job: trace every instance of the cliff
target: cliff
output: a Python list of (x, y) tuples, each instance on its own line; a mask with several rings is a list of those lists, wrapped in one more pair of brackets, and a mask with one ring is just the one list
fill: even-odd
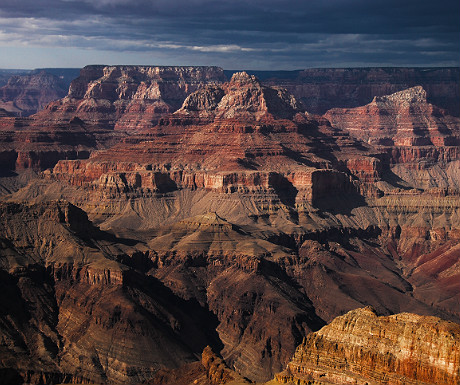
[(460, 354), (460, 326), (434, 317), (424, 317), (409, 313), (405, 313), (379, 318), (371, 308), (356, 309), (338, 318), (317, 332), (308, 335), (296, 351), (286, 370), (275, 377), (282, 383), (311, 384), (415, 384), (457, 384), (459, 380)]
[(426, 92), (422, 87), (418, 86), (386, 96), (375, 97), (371, 103), (365, 106), (347, 110), (339, 109), (332, 109), (324, 115), (334, 126), (347, 130), (351, 135), (375, 145), (392, 146), (424, 146), (433, 145), (438, 147), (447, 146), (459, 146), (459, 119), (448, 116), (443, 111), (427, 102)]
[[(376, 68), (317, 68), (294, 71), (247, 71), (261, 79), (264, 84), (270, 86), (279, 86), (285, 88), (306, 106), (307, 111), (318, 114), (323, 114), (331, 108), (352, 108), (364, 105), (377, 96), (383, 96), (416, 86), (422, 86), (427, 92), (428, 101), (448, 111), (449, 115), (460, 116), (460, 109), (458, 101), (460, 97), (460, 68)], [(225, 71), (228, 76), (232, 75), (233, 71)]]
[(155, 372), (164, 367), (174, 368), (194, 360), (194, 354), (200, 354), (206, 345), (216, 343), (212, 330), (213, 315), (197, 304), (185, 301), (176, 296), (155, 278), (141, 274), (133, 262), (137, 259), (148, 261), (142, 253), (132, 247), (133, 243), (118, 239), (94, 227), (83, 211), (63, 200), (39, 204), (0, 203), (0, 248), (1, 302), (3, 310), (0, 314), (1, 323), (0, 372), (25, 382), (52, 384), (57, 382), (135, 384), (151, 378)]
[(138, 66), (87, 66), (81, 70), (80, 76), (71, 83), (67, 96), (63, 99), (47, 106), (46, 110), (39, 114), (39, 119), (49, 122), (62, 122), (77, 117), (87, 122), (103, 128), (127, 130), (154, 126), (161, 117), (178, 109), (186, 97), (191, 93), (204, 85), (221, 83), (226, 80), (222, 69), (215, 67), (172, 67)]
[(68, 90), (68, 84), (63, 75), (57, 76), (44, 70), (39, 71), (35, 71), (30, 74), (24, 75), (14, 75), (9, 78), (7, 84), (0, 88), (0, 107), (21, 116), (25, 117), (33, 114), (41, 110), (49, 103), (65, 96)]
[[(29, 119), (4, 116), (0, 121), (4, 152), (0, 155), (10, 167), (0, 184), (27, 165), (38, 171), (34, 181), (2, 197), (0, 262), (5, 290), (0, 305), (10, 315), (2, 317), (5, 346), (1, 370), (31, 383), (82, 382), (121, 384), (134, 384), (157, 378), (164, 381), (211, 381), (211, 370), (225, 380), (227, 368), (254, 381), (266, 381), (286, 366), (303, 337), (344, 313), (371, 304), (381, 315), (410, 312), (459, 322), (459, 224), (460, 202), (459, 145), (446, 145), (448, 138), (455, 138), (456, 120), (428, 103), (420, 87), (373, 100), (380, 119), (386, 125), (375, 133), (413, 140), (412, 145), (387, 146), (363, 140), (345, 128), (335, 127), (326, 118), (303, 111), (297, 99), (284, 90), (266, 85), (247, 73), (236, 73), (229, 82), (207, 82), (208, 67), (180, 67), (106, 67), (87, 67), (62, 103)], [(114, 115), (112, 108), (138, 103), (137, 92), (146, 97), (146, 103), (167, 102), (165, 91), (189, 88), (176, 112), (156, 115), (145, 124), (113, 129), (125, 115)], [(208, 344), (224, 361), (211, 356), (206, 367), (196, 360)], [(86, 150), (85, 159), (74, 159), (78, 154), (62, 151), (52, 158), (50, 149)], [(423, 145), (419, 125), (427, 121), (430, 143)], [(389, 124), (403, 116), (406, 126)], [(38, 172), (50, 164), (54, 168)]]

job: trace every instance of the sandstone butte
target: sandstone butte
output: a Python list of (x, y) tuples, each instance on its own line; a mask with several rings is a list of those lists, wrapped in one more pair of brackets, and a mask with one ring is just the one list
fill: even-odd
[[(419, 87), (376, 98), (369, 106), (330, 111), (324, 116), (311, 114), (285, 90), (265, 85), (246, 73), (236, 73), (226, 82), (222, 70), (212, 67), (180, 67), (90, 66), (72, 83), (68, 95), (30, 118), (16, 118), (4, 113), (0, 119), (2, 174), (0, 181), (1, 271), (1, 374), (15, 382), (51, 384), (61, 382), (127, 384), (139, 384), (163, 373), (163, 378), (177, 378), (183, 369), (200, 377), (207, 369), (198, 361), (207, 345), (222, 357), (229, 370), (253, 381), (268, 381), (285, 368), (303, 338), (348, 311), (371, 304), (382, 315), (408, 312), (460, 322), (460, 227), (459, 119), (430, 104)], [(402, 129), (388, 118), (394, 115), (402, 119)], [(360, 126), (367, 134), (359, 135), (352, 127)], [(217, 360), (218, 373), (227, 373)]]

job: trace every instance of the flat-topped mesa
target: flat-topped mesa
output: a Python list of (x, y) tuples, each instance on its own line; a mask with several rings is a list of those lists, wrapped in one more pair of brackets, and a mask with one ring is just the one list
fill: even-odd
[(460, 380), (460, 325), (437, 318), (404, 313), (379, 318), (373, 309), (365, 308), (351, 311), (343, 316), (337, 318), (317, 332), (309, 334), (298, 348), (286, 370), (275, 377), (282, 383), (295, 383), (301, 385), (314, 384), (402, 385), (431, 384), (445, 385), (458, 384)]
[(80, 76), (71, 83), (68, 95), (59, 101), (50, 104), (45, 111), (38, 114), (38, 118), (46, 122), (58, 122), (67, 121), (76, 116), (86, 122), (96, 124), (103, 128), (113, 128), (123, 130), (152, 127), (158, 122), (159, 118), (176, 110), (181, 106), (185, 98), (191, 93), (207, 84), (222, 84), (226, 79), (222, 69), (217, 67), (172, 67), (150, 66), (87, 66), (81, 70)]
[(285, 90), (280, 88), (274, 88), (263, 86), (254, 75), (249, 75), (245, 72), (239, 72), (234, 74), (229, 82), (218, 86), (209, 86), (199, 90), (189, 96), (184, 102), (181, 108), (176, 113), (177, 117), (181, 115), (207, 117), (217, 120), (236, 119), (243, 121), (255, 121), (279, 119), (292, 119), (297, 113), (301, 112), (301, 107), (294, 97)]
[(350, 109), (335, 108), (328, 111), (325, 116), (333, 126), (346, 130), (353, 136), (374, 145), (391, 147), (396, 146), (434, 146), (438, 147), (451, 146), (458, 146), (460, 142), (460, 118), (448, 116), (445, 111), (427, 102), (427, 96), (425, 91), (420, 85), (390, 95), (374, 97), (371, 103), (364, 106)]

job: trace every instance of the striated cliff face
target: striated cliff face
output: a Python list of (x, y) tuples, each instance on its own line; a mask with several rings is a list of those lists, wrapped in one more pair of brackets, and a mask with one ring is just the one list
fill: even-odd
[(68, 90), (68, 84), (61, 78), (44, 70), (26, 75), (15, 75), (8, 79), (7, 84), (0, 88), (0, 107), (20, 116), (28, 116), (42, 109), (49, 103), (65, 96)]
[(259, 120), (269, 114), (276, 118), (292, 119), (296, 113), (300, 112), (300, 107), (294, 97), (282, 89), (278, 89), (262, 86), (258, 80), (253, 76), (248, 75), (245, 71), (234, 74), (229, 82), (220, 87), (211, 87), (200, 90), (188, 97), (185, 101), (181, 109), (176, 112), (179, 114), (184, 114), (188, 115), (202, 112), (198, 115), (213, 113), (215, 119), (237, 119), (245, 121), (252, 120)]
[(346, 108), (352, 108), (364, 105), (377, 96), (384, 96), (416, 86), (422, 86), (427, 92), (429, 102), (447, 110), (450, 115), (460, 116), (460, 107), (458, 101), (460, 97), (460, 69), (452, 67), (448, 68), (374, 68), (350, 68), (308, 69), (296, 71), (254, 71), (250, 73), (259, 77), (265, 85), (280, 86), (286, 89), (305, 105), (307, 110), (313, 113), (323, 114), (328, 110), (335, 107)]
[(459, 383), (460, 353), (460, 326), (434, 317), (424, 317), (409, 313), (405, 313), (379, 318), (371, 308), (356, 309), (338, 318), (317, 332), (308, 335), (299, 347), (284, 372), (277, 374), (276, 379), (282, 383), (311, 384), (390, 384), (394, 385), (411, 384), (455, 384)]
[(97, 127), (127, 130), (154, 126), (161, 117), (178, 109), (189, 94), (206, 84), (221, 83), (226, 80), (222, 69), (215, 67), (180, 67), (104, 66), (87, 66), (81, 70), (80, 76), (71, 83), (68, 94), (65, 98), (49, 105), (46, 110), (39, 114), (39, 119), (49, 122), (58, 122), (67, 121), (76, 116), (86, 122), (98, 125)]
[(426, 97), (426, 92), (422, 87), (418, 86), (386, 96), (375, 97), (371, 103), (365, 106), (347, 110), (339, 109), (331, 109), (324, 115), (335, 126), (346, 130), (356, 137), (375, 145), (392, 146), (424, 146), (433, 145), (438, 147), (445, 146), (459, 146), (458, 128), (460, 120), (446, 115), (443, 111), (428, 103)]
[(458, 188), (457, 168), (458, 169), (460, 134), (460, 118), (449, 116), (446, 112), (427, 102), (425, 89), (419, 86), (385, 96), (376, 97), (368, 105), (351, 109), (333, 109), (324, 114), (332, 125), (347, 131), (353, 136), (368, 143), (386, 153), (381, 159), (385, 161), (387, 168), (403, 181), (407, 181), (410, 185), (422, 189), (429, 189), (434, 187), (445, 188)]
[(85, 159), (89, 157), (92, 151), (109, 146), (120, 139), (122, 135), (116, 133), (91, 126), (78, 119), (74, 119), (64, 124), (46, 125), (44, 130), (42, 123), (32, 118), (4, 117), (0, 119), (0, 156), (1, 161), (0, 168), (1, 172), (14, 171), (20, 171), (26, 169), (32, 169), (38, 171), (53, 167), (60, 159)]
[(142, 254), (132, 247), (132, 242), (122, 241), (93, 227), (83, 211), (66, 202), (57, 201), (31, 205), (13, 203), (1, 203), (0, 210), (1, 297), (2, 310), (0, 314), (1, 324), (0, 370), (26, 382), (51, 384), (57, 382), (135, 384), (150, 378), (162, 367), (174, 368), (194, 360), (195, 354), (199, 354), (206, 345), (215, 343), (216, 339), (213, 334), (213, 315), (195, 303), (185, 301), (176, 296), (155, 278), (144, 275), (134, 267), (136, 258), (142, 259)]

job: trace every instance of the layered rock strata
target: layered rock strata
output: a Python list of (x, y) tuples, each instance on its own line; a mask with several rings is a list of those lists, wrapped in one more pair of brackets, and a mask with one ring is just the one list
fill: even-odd
[[(458, 101), (460, 97), (460, 69), (452, 67), (448, 68), (376, 68), (335, 68), (323, 69), (319, 68), (294, 71), (253, 71), (249, 72), (260, 78), (264, 84), (271, 86), (280, 86), (286, 89), (305, 105), (308, 111), (319, 114), (323, 114), (329, 109), (338, 107), (343, 108), (353, 108), (366, 104), (376, 96), (384, 96), (416, 86), (422, 86), (427, 92), (429, 102), (446, 109), (450, 115), (460, 116), (460, 107)], [(233, 72), (225, 71), (230, 77)]]
[[(410, 186), (425, 190), (433, 188), (450, 188), (458, 189), (458, 163), (460, 159), (459, 145), (460, 141), (460, 118), (449, 116), (442, 110), (427, 102), (425, 90), (419, 86), (386, 96), (377, 97), (368, 105), (351, 109), (332, 109), (324, 115), (333, 125), (347, 131), (353, 136), (370, 144), (375, 148), (384, 153), (379, 157), (389, 170), (388, 175), (394, 174), (404, 187), (405, 182)], [(398, 182), (393, 177), (393, 184)]]
[[(102, 131), (97, 115), (94, 126), (78, 118), (71, 121), (89, 134), (100, 133), (89, 159), (59, 161), (51, 171), (3, 200), (33, 202), (39, 207), (48, 207), (50, 200), (67, 200), (84, 210), (101, 231), (82, 218), (83, 225), (66, 233), (51, 227), (50, 233), (20, 237), (31, 232), (21, 222), (44, 229), (42, 209), (15, 209), (6, 218), (3, 254), (12, 262), (31, 258), (58, 272), (48, 274), (49, 293), (44, 297), (55, 298), (56, 320), (50, 327), (50, 340), (63, 341), (51, 349), (48, 368), (35, 367), (34, 372), (68, 376), (68, 381), (135, 383), (186, 365), (191, 370), (199, 369), (191, 363), (209, 343), (229, 367), (252, 380), (265, 381), (284, 368), (302, 338), (344, 312), (370, 304), (383, 314), (411, 312), (460, 321), (458, 263), (460, 196), (454, 184), (459, 180), (454, 167), (458, 146), (398, 146), (390, 156), (387, 147), (364, 142), (343, 129), (333, 127), (325, 118), (305, 113), (294, 98), (281, 89), (266, 87), (249, 74), (237, 73), (228, 83), (200, 85), (200, 89), (190, 94), (176, 113), (162, 116), (156, 125), (136, 126), (136, 133), (126, 134), (119, 130)], [(423, 190), (414, 181), (418, 171), (406, 167), (407, 173), (395, 175), (396, 167), (413, 163), (422, 158), (431, 162), (427, 170), (434, 185)], [(25, 357), (16, 359), (12, 349), (3, 368), (27, 379)], [(106, 69), (107, 77), (102, 80), (96, 67), (94, 90), (110, 81), (119, 86), (117, 68)], [(442, 187), (433, 165), (442, 159), (450, 168)], [(98, 141), (108, 133), (121, 140), (115, 146)], [(19, 330), (28, 330), (30, 321), (19, 320)], [(82, 95), (91, 94), (85, 87), (93, 81), (82, 81)], [(68, 119), (61, 112), (57, 108), (55, 119)], [(423, 105), (423, 100), (415, 98), (409, 105)], [(37, 350), (33, 342), (26, 342), (31, 352)], [(14, 338), (8, 346), (23, 346)], [(419, 121), (427, 109), (420, 108)], [(19, 302), (27, 302), (27, 292)], [(50, 223), (62, 217), (54, 215)], [(8, 226), (20, 229), (12, 233)]]
[(194, 360), (205, 346), (216, 341), (212, 331), (213, 316), (198, 305), (181, 300), (156, 279), (143, 275), (133, 262), (142, 256), (125, 241), (120, 241), (92, 226), (84, 212), (67, 202), (58, 201), (44, 204), (30, 205), (3, 202), (0, 206), (0, 253), (2, 294), (0, 298), (2, 309), (0, 316), (1, 324), (0, 368), (5, 373), (24, 382), (52, 384), (57, 382), (129, 384), (141, 382), (152, 377), (155, 372), (164, 367), (174, 368)]
[(43, 70), (26, 75), (14, 75), (8, 79), (7, 84), (0, 88), (0, 107), (20, 116), (28, 116), (42, 109), (49, 103), (65, 96), (69, 86), (57, 76)]
[(427, 103), (426, 92), (421, 86), (418, 86), (386, 96), (375, 97), (371, 103), (365, 106), (348, 110), (338, 109), (329, 110), (325, 115), (330, 121), (332, 125), (348, 131), (351, 135), (375, 145), (390, 146), (432, 146), (439, 147), (459, 145), (458, 131), (459, 119), (448, 116), (441, 110), (431, 104)]
[(53, 167), (60, 159), (85, 159), (89, 157), (91, 152), (99, 148), (104, 148), (120, 140), (122, 135), (86, 124), (78, 119), (74, 119), (64, 124), (49, 125), (44, 129), (42, 123), (32, 118), (4, 117), (0, 119), (0, 157), (2, 161), (0, 165), (1, 172), (29, 169), (40, 171)]
[(392, 384), (396, 385), (409, 384), (455, 384), (459, 383), (460, 353), (460, 326), (434, 317), (423, 317), (413, 314), (405, 313), (379, 318), (371, 308), (356, 309), (338, 318), (317, 332), (308, 335), (296, 351), (286, 370), (275, 377), (280, 383), (311, 384)]
[(87, 66), (81, 70), (80, 76), (71, 83), (68, 94), (65, 98), (49, 105), (38, 117), (42, 120), (55, 123), (69, 120), (76, 116), (88, 123), (104, 128), (127, 130), (154, 126), (161, 117), (178, 109), (189, 94), (206, 84), (221, 83), (226, 80), (222, 69), (215, 67), (181, 67), (127, 66)]

